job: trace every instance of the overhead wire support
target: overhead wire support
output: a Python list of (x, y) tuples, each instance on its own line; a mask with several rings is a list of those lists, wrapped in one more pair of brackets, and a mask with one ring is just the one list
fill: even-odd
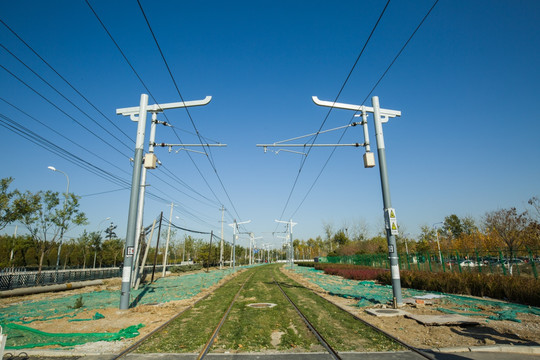
[[(315, 95), (311, 98), (315, 104), (321, 106), (362, 112), (363, 115), (367, 112), (373, 113), (378, 155), (381, 183), (386, 233), (389, 258), (390, 260), (394, 307), (400, 306), (403, 304), (400, 279), (399, 266), (399, 261), (397, 253), (397, 246), (395, 237), (398, 233), (396, 215), (391, 203), (385, 148), (383, 133), (382, 124), (388, 122), (390, 118), (401, 116), (401, 111), (384, 109), (380, 108), (378, 96), (372, 96), (372, 107), (368, 107), (363, 105), (355, 105), (319, 100)], [(375, 162), (366, 165), (366, 157), (364, 157), (365, 167), (373, 167)], [(367, 123), (364, 129), (367, 134)]]
[[(129, 309), (131, 279), (137, 234), (137, 227), (138, 207), (140, 196), (140, 192), (143, 158), (146, 120), (148, 111), (152, 114), (152, 120), (156, 121), (157, 113), (167, 109), (172, 109), (191, 106), (199, 106), (208, 104), (212, 98), (209, 96), (202, 100), (161, 104), (148, 105), (148, 94), (141, 94), (140, 103), (139, 107), (120, 108), (115, 111), (117, 115), (129, 116), (131, 120), (138, 122), (134, 159), (130, 198), (128, 214), (128, 222), (126, 236), (126, 244), (124, 252), (124, 263), (122, 275), (122, 282), (120, 304), (120, 310)], [(145, 164), (145, 168), (150, 168), (149, 164)], [(154, 159), (156, 155), (150, 154)]]
[[(202, 139), (203, 137), (199, 131), (191, 114), (188, 107), (185, 107), (186, 113), (191, 123), (201, 145), (203, 145), (203, 151), (207, 154), (207, 158), (221, 186), (231, 205), (231, 206), (238, 218), (240, 217), (224, 184), (219, 174), (213, 158), (211, 150), (209, 146), (204, 144)], [(172, 71), (167, 61), (156, 36), (153, 30), (149, 20), (140, 1), (141, 0), (137, 0), (138, 5), (158, 50), (178, 94), (183, 103), (184, 99), (177, 83), (172, 73)], [(178, 135), (173, 128), (174, 133), (178, 138)], [(203, 177), (204, 180), (210, 188), (210, 187), (205, 178)], [(206, 145), (208, 148), (208, 153), (205, 147)], [(218, 197), (214, 194), (216, 198)], [(87, 4), (88, 0), (86, 0)]]
[[(131, 69), (141, 84), (146, 90), (152, 99), (157, 103), (156, 99), (145, 82), (143, 80), (140, 74), (136, 70), (123, 51), (95, 10), (90, 4), (89, 0), (84, 0), (105, 32), (117, 49), (127, 64)], [(222, 188), (230, 203), (233, 210), (239, 219), (240, 217), (228, 192), (224, 185), (215, 165), (211, 158), (211, 151), (209, 156), (207, 157)], [(206, 185), (219, 204), (223, 203), (212, 188), (194, 160), (193, 159), (189, 152), (186, 153)], [(165, 63), (166, 61), (148, 21), (140, 2), (139, 5), (151, 32)], [(202, 136), (194, 126), (195, 130), (200, 142), (203, 143), (202, 138), (209, 139)], [(174, 126), (172, 128), (173, 132), (180, 142), (181, 140)], [(186, 111), (193, 125), (195, 124), (188, 109), (186, 107)], [(178, 87), (177, 86), (177, 91), (183, 102), (183, 98)], [(169, 72), (175, 84), (176, 86), (176, 82), (172, 76), (172, 72)], [(227, 212), (231, 217), (233, 217), (227, 210)], [(170, 69), (167, 64), (168, 71)], [(167, 118), (166, 113), (163, 114)]]
[[(360, 143), (340, 144), (342, 143), (334, 144), (316, 144), (312, 143), (296, 144), (292, 144), (288, 143), (288, 142), (325, 133), (342, 129), (359, 125), (363, 125), (365, 121), (360, 122), (353, 122), (349, 124), (331, 129), (328, 129), (323, 131), (319, 131), (315, 133), (304, 135), (281, 141), (275, 142), (271, 144), (256, 144), (257, 147), (263, 147), (264, 152), (266, 153), (269, 147), (279, 147), (277, 148), (286, 147), (300, 147), (304, 148), (321, 147), (363, 147), (370, 144), (368, 143)], [(282, 151), (301, 154), (307, 156), (307, 153), (303, 153), (301, 152), (284, 149), (280, 149), (274, 152), (277, 154)]]

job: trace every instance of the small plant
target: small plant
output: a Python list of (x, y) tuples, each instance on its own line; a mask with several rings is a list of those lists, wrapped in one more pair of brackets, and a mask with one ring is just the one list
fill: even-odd
[(75, 309), (79, 309), (83, 307), (84, 305), (83, 299), (82, 295), (77, 298), (76, 299), (74, 304), (71, 308)]

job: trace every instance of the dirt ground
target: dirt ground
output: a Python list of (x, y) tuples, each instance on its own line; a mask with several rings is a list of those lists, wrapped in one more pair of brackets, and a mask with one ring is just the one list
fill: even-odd
[[(412, 319), (403, 316), (385, 317), (378, 317), (367, 313), (365, 308), (353, 306), (358, 302), (353, 299), (348, 299), (338, 296), (332, 296), (315, 284), (308, 281), (300, 275), (282, 267), (282, 271), (294, 280), (316, 292), (323, 297), (360, 318), (410, 345), (423, 349), (479, 346), (492, 345), (528, 345), (540, 346), (540, 317), (532, 314), (518, 314), (517, 318), (522, 322), (491, 320), (487, 322), (483, 318), (476, 319), (481, 325), (457, 326), (426, 326)], [(446, 307), (443, 303), (436, 302), (432, 305), (406, 305), (400, 308), (410, 314), (427, 315), (443, 315), (436, 307)], [(490, 313), (490, 309), (486, 307), (483, 312)]]
[[(215, 285), (204, 290), (193, 298), (152, 305), (142, 305), (122, 311), (117, 308), (100, 309), (97, 311), (105, 317), (95, 321), (69, 322), (70, 318), (66, 318), (44, 321), (36, 321), (29, 325), (33, 328), (47, 332), (58, 333), (80, 333), (117, 332), (122, 329), (133, 325), (144, 324), (139, 330), (140, 335), (134, 338), (115, 342), (108, 342), (104, 341), (75, 346), (75, 349), (85, 352), (98, 353), (105, 352), (110, 353), (119, 352), (155, 329), (180, 312), (186, 309), (203, 297), (214, 291), (217, 287), (243, 272), (238, 270), (235, 274), (228, 275)], [(103, 285), (93, 286), (61, 292), (26, 295), (22, 297), (15, 297), (0, 299), (0, 309), (5, 306), (23, 301), (30, 301), (56, 298), (75, 295), (104, 290), (120, 290), (121, 284), (121, 279), (106, 279)], [(96, 310), (81, 311), (76, 318), (82, 319), (91, 318), (95, 314)], [(53, 346), (48, 348), (58, 348)]]
[[(540, 317), (532, 314), (517, 314), (521, 323), (510, 321), (479, 320), (480, 325), (472, 326), (425, 326), (416, 321), (403, 316), (387, 317), (377, 317), (366, 313), (364, 308), (355, 307), (356, 300), (330, 295), (315, 284), (308, 282), (305, 278), (282, 267), (282, 271), (293, 279), (344, 309), (409, 344), (423, 349), (491, 345), (500, 344), (529, 345), (540, 346)], [(32, 327), (43, 331), (68, 333), (75, 332), (116, 332), (129, 326), (142, 323), (146, 325), (139, 330), (141, 335), (135, 338), (116, 342), (104, 342), (92, 343), (74, 347), (82, 352), (119, 352), (152, 331), (178, 313), (187, 308), (225, 282), (242, 272), (238, 270), (236, 274), (227, 276), (214, 286), (203, 291), (193, 298), (154, 305), (140, 305), (129, 310), (105, 309), (98, 311), (106, 317), (97, 321), (69, 322), (66, 318), (47, 321), (37, 321), (32, 323)], [(120, 290), (120, 279), (105, 280), (103, 285), (83, 288), (64, 292), (28, 295), (24, 297), (0, 299), (0, 308), (6, 305), (22, 301), (46, 299), (103, 290)], [(406, 305), (400, 309), (412, 314), (442, 314), (434, 307), (444, 307), (443, 303), (435, 306), (423, 305)], [(92, 318), (96, 310), (81, 312), (76, 318)]]

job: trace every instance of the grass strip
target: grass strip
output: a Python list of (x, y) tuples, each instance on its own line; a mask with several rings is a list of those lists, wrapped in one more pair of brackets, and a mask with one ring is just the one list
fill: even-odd
[(200, 351), (205, 344), (215, 328), (242, 284), (253, 270), (248, 270), (232, 279), (214, 292), (213, 294), (190, 309), (169, 324), (166, 328), (147, 339), (136, 351), (138, 353), (173, 353), (196, 352)]
[(360, 352), (369, 351), (392, 351), (405, 350), (402, 346), (387, 337), (355, 319), (352, 315), (325, 300), (310, 290), (300, 285), (288, 277), (280, 271), (276, 271), (275, 277), (287, 294), (302, 312), (333, 348), (339, 351), (356, 351)]
[[(235, 305), (230, 312), (228, 320), (221, 329), (218, 340), (215, 342), (213, 352), (235, 351), (239, 352), (250, 351), (264, 351), (268, 350), (279, 351), (324, 351), (313, 334), (309, 330), (273, 282), (273, 275), (278, 268), (273, 265), (266, 265), (257, 268), (256, 272), (244, 288)], [(253, 303), (271, 303), (277, 305), (270, 308), (255, 308), (247, 306)]]

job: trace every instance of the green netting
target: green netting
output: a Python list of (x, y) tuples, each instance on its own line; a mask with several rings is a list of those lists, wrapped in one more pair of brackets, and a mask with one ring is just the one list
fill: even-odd
[[(93, 334), (84, 334), (74, 333), (64, 334), (46, 333), (21, 325), (39, 321), (45, 321), (57, 319), (68, 318), (72, 321), (96, 321), (104, 317), (98, 312), (91, 318), (77, 318), (83, 312), (93, 311), (109, 308), (118, 308), (120, 299), (120, 291), (103, 290), (69, 296), (67, 291), (64, 296), (40, 300), (26, 301), (2, 307), (0, 311), (0, 323), (8, 336), (8, 340), (6, 348), (15, 349), (36, 347), (50, 345), (59, 345), (66, 346), (98, 341), (113, 341), (121, 338), (137, 336), (132, 326), (117, 333)], [(226, 269), (207, 272), (201, 272), (161, 278), (153, 283), (131, 291), (131, 305), (160, 303), (191, 298), (203, 290), (216, 284), (226, 276), (232, 273), (232, 269)]]
[[(380, 285), (376, 284), (372, 281), (358, 281), (345, 279), (340, 277), (326, 274), (322, 271), (309, 267), (295, 266), (294, 271), (300, 274), (330, 293), (330, 294), (359, 300), (356, 306), (361, 307), (372, 306), (378, 304), (386, 304), (391, 302), (393, 298), (392, 287), (387, 285)], [(473, 298), (464, 296), (434, 292), (429, 292), (412, 289), (402, 289), (402, 294), (404, 298), (430, 294), (443, 295), (440, 301), (446, 305), (445, 312), (453, 312), (469, 316), (484, 316), (488, 319), (495, 320), (508, 320), (520, 322), (516, 317), (518, 313), (525, 313), (540, 316), (540, 308), (518, 304), (486, 299)], [(489, 314), (478, 314), (483, 310), (489, 308)]]
[(97, 320), (105, 318), (106, 317), (98, 312), (97, 312), (91, 317), (93, 318), (79, 319), (73, 319), (67, 321), (69, 322), (88, 321)]
[(19, 349), (30, 348), (54, 345), (65, 346), (71, 346), (83, 344), (90, 342), (103, 341), (113, 341), (135, 337), (139, 335), (138, 329), (144, 326), (143, 324), (134, 325), (126, 328), (114, 333), (49, 333), (38, 330), (22, 325), (11, 323), (2, 326), (8, 336), (6, 345), (6, 349)]

